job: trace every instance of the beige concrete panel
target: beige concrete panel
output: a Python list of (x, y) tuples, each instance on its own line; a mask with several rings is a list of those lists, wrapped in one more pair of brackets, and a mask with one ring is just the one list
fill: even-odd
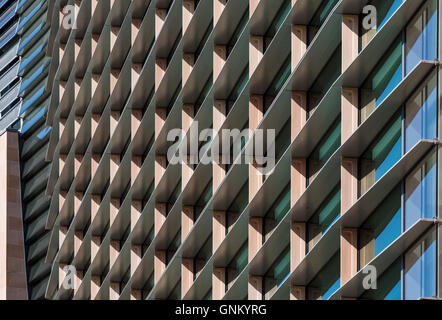
[(292, 92), (291, 103), (291, 141), (293, 141), (297, 136), (306, 123), (307, 119), (307, 93), (305, 92), (295, 91), (297, 92)]
[(249, 238), (248, 261), (250, 262), (262, 246), (263, 242), (263, 219), (258, 217), (253, 217), (249, 219), (249, 221), (248, 234)]
[(212, 299), (215, 300), (220, 300), (224, 297), (226, 290), (225, 291), (226, 283), (226, 269), (224, 268), (215, 268), (213, 269), (212, 282)]
[(290, 266), (290, 270), (293, 271), (298, 265), (306, 255), (306, 223), (301, 223), (291, 222), (290, 243), (290, 249), (291, 255)]
[(193, 279), (194, 275), (193, 271), (194, 263), (194, 259), (188, 258), (182, 258), (181, 273), (181, 296), (184, 297), (188, 290), (189, 290), (193, 283)]
[(292, 160), (291, 173), (291, 207), (295, 204), (304, 192), (307, 186), (307, 176), (306, 159), (296, 158)]
[(183, 86), (185, 85), (192, 71), (195, 61), (195, 55), (192, 53), (185, 53), (183, 54), (182, 69), (182, 80)]
[[(250, 35), (249, 56), (249, 74), (252, 75), (262, 58), (264, 53), (264, 38), (261, 36), (256, 36), (252, 35), (251, 37)], [(249, 0), (252, 2), (255, 0)]]
[(345, 71), (348, 67), (359, 54), (359, 17), (356, 15), (343, 15), (342, 18), (342, 71)]
[(227, 0), (213, 0), (213, 10), (214, 10), (213, 15), (214, 23), (213, 21), (213, 26), (216, 26), (217, 23), (227, 3)]
[(307, 49), (307, 26), (301, 25), (292, 25), (291, 44), (291, 67), (293, 72), (299, 63), (304, 55)]
[(189, 25), (195, 10), (195, 0), (183, 0), (183, 7), (182, 26), (183, 34), (186, 32), (187, 28)]
[(358, 102), (358, 88), (342, 88), (342, 108), (341, 113), (342, 133), (341, 140), (343, 144), (354, 132), (358, 127), (358, 119), (359, 115)]
[(347, 281), (357, 273), (357, 264), (358, 260), (357, 241), (358, 240), (357, 233), (358, 235), (357, 229), (347, 229), (345, 228), (341, 230), (341, 285), (345, 284)]
[(154, 232), (155, 236), (157, 235), (165, 221), (167, 216), (167, 204), (165, 203), (156, 203), (155, 205), (154, 218)]
[(190, 232), (194, 224), (194, 207), (190, 206), (183, 206), (182, 210), (181, 221), (181, 230), (182, 242), (185, 242), (184, 241)]
[[(219, 75), (224, 65), (227, 58), (227, 46), (223, 45), (214, 45), (213, 64), (213, 80), (214, 84)], [(219, 0), (214, 0), (215, 2)]]
[(356, 159), (342, 158), (341, 177), (341, 213), (345, 213), (357, 200), (358, 196), (358, 160)]
[(262, 300), (263, 282), (263, 278), (259, 276), (249, 276), (248, 293), (248, 300)]
[(155, 285), (157, 283), (164, 272), (166, 268), (166, 251), (161, 250), (157, 250), (155, 251), (154, 262), (154, 281)]
[(215, 253), (219, 246), (222, 242), (224, 239), (226, 235), (226, 212), (222, 211), (214, 211), (213, 214), (213, 227), (212, 225), (213, 231), (212, 229), (213, 234), (212, 247), (213, 247), (212, 252)]
[(306, 300), (306, 289), (305, 287), (297, 286), (291, 286), (290, 296), (290, 300)]

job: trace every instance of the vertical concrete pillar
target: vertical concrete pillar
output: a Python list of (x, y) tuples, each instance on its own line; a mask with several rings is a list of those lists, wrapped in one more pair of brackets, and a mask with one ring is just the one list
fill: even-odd
[(290, 300), (306, 300), (306, 289), (305, 287), (297, 286), (293, 286), (291, 287), (290, 296)]
[(0, 279), (0, 300), (24, 300), (28, 299), (25, 265), (24, 242), (21, 200), (20, 174), (19, 153), (19, 146), (18, 133), (7, 131), (0, 136), (0, 150), (2, 150), (0, 158), (0, 185), (2, 189), (0, 193)]
[(157, 186), (160, 181), (166, 170), (167, 164), (167, 160), (166, 156), (158, 155), (155, 158), (155, 187)]
[(156, 8), (155, 25), (155, 36), (157, 39), (161, 30), (167, 15), (167, 9), (160, 8)]
[(167, 59), (163, 58), (158, 58), (156, 59), (155, 70), (155, 91), (157, 90), (163, 78), (167, 68)]
[(160, 230), (166, 219), (167, 213), (167, 204), (165, 203), (157, 203), (159, 202), (155, 203), (154, 220), (154, 232), (155, 236), (157, 235)]
[(359, 108), (358, 107), (358, 88), (342, 88), (341, 114), (342, 128), (341, 142), (344, 143), (353, 133), (358, 127)]
[[(253, 132), (257, 129), (259, 124), (263, 118), (263, 108), (264, 108), (262, 95), (250, 95), (249, 112), (249, 121), (250, 137), (253, 137)], [(254, 197), (261, 187), (263, 183), (263, 178), (261, 173), (254, 160), (248, 165), (249, 169), (249, 201), (251, 201)], [(249, 153), (253, 154), (250, 149)]]
[[(214, 45), (213, 66), (213, 82), (215, 83), (226, 61), (227, 57), (227, 46), (223, 45)], [(215, 2), (219, 0), (214, 0)]]
[(166, 269), (166, 251), (162, 250), (157, 250), (155, 251), (154, 262), (154, 283), (156, 284), (159, 280)]
[(214, 211), (213, 214), (213, 222), (212, 231), (213, 235), (212, 242), (212, 253), (215, 253), (219, 246), (222, 242), (224, 239), (226, 235), (226, 219), (227, 221), (226, 212), (224, 211)]
[(250, 36), (249, 53), (249, 74), (252, 75), (262, 58), (264, 53), (264, 40), (263, 36), (258, 36), (252, 35)]
[(184, 297), (185, 295), (192, 285), (194, 280), (194, 259), (188, 258), (182, 258), (181, 273), (181, 297)]
[[(341, 244), (340, 242), (341, 249), (341, 284), (346, 283), (351, 277), (357, 273), (358, 254), (357, 247), (358, 234), (357, 229), (341, 229)], [(341, 179), (341, 211), (343, 215), (357, 200), (358, 194), (358, 159), (352, 159), (342, 158)]]
[(251, 217), (249, 220), (248, 236), (249, 236), (248, 258), (249, 262), (250, 262), (262, 246), (263, 242), (263, 218), (257, 217)]
[(249, 17), (251, 18), (256, 9), (258, 5), (261, 0), (249, 0)]
[(298, 92), (292, 92), (291, 103), (291, 141), (295, 141), (294, 140), (300, 132), (306, 123), (307, 119), (307, 92), (302, 92), (296, 91)]
[(184, 241), (190, 232), (194, 224), (194, 214), (195, 212), (194, 207), (190, 206), (184, 206), (182, 207), (181, 224), (181, 233), (182, 241), (180, 242), (184, 242)]
[(195, 61), (195, 55), (192, 53), (185, 53), (183, 54), (182, 69), (182, 80), (183, 86), (185, 85), (192, 71)]
[(291, 44), (291, 66), (293, 72), (304, 55), (307, 49), (307, 26), (303, 25), (292, 25)]
[(249, 276), (248, 291), (248, 300), (262, 300), (263, 290), (263, 277), (259, 276)]
[(195, 10), (195, 0), (183, 0), (183, 5), (182, 24), (182, 33), (184, 34), (186, 31), (190, 23)]
[(214, 21), (213, 22), (213, 26), (215, 27), (227, 3), (227, 0), (213, 0), (213, 8), (214, 12), (213, 13), (213, 17)]
[(130, 258), (131, 259), (130, 272), (131, 276), (132, 276), (139, 265), (141, 261), (142, 257), (142, 246), (140, 245), (132, 245), (131, 249), (131, 253)]
[(359, 51), (359, 19), (358, 15), (343, 15), (342, 18), (342, 71), (346, 70), (358, 55)]
[(226, 268), (214, 268), (212, 278), (212, 300), (221, 300), (224, 296), (226, 292)]

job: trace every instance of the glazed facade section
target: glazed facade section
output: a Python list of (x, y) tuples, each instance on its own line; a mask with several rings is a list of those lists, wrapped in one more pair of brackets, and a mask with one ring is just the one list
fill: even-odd
[[(52, 267), (45, 295), (46, 299), (297, 299), (432, 299), (440, 297), (441, 222), (439, 209), (440, 27), (442, 2), (438, 0), (159, 0), (58, 0), (52, 1), (50, 86), (52, 94), (48, 101), (47, 122), (52, 128), (47, 154), (50, 161), (46, 194), (52, 195), (44, 224), (50, 231), (46, 260)], [(258, 158), (249, 163), (242, 161), (260, 130), (275, 130), (275, 168), (271, 174), (261, 174)], [(223, 165), (207, 153), (208, 147), (225, 142), (224, 129), (250, 129), (248, 134), (241, 135), (241, 153)], [(75, 7), (76, 29), (62, 27), (66, 5)], [(76, 267), (74, 289), (63, 287), (65, 266)], [(376, 24), (367, 29), (363, 8), (368, 5), (376, 7)], [(376, 290), (364, 288), (364, 278), (375, 269), (378, 277)], [(184, 159), (196, 161), (169, 162), (177, 146), (187, 146)], [(204, 134), (205, 129), (213, 129), (213, 136), (203, 136), (195, 151), (187, 139)], [(170, 141), (169, 132), (177, 127), (184, 133), (183, 140)]]
[(3, 230), (2, 257), (2, 298), (11, 299), (44, 299), (51, 266), (45, 262), (50, 233), (45, 227), (50, 198), (45, 194), (50, 165), (46, 162), (46, 158), (50, 129), (45, 126), (45, 121), (49, 92), (46, 85), (49, 72), (50, 59), (47, 54), (50, 25), (51, 6), (47, 0), (2, 0), (0, 4), (0, 120), (0, 131), (2, 142), (2, 155), (4, 155), (2, 182), (2, 210), (1, 218)]

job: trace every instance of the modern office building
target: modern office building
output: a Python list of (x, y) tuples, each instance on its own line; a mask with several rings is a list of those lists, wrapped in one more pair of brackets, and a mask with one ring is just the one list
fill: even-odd
[[(19, 109), (14, 118), (20, 123), (0, 137), (0, 145), (9, 145), (1, 160), (15, 165), (2, 166), (1, 183), (21, 191), (21, 198), (7, 193), (19, 207), (1, 209), (2, 215), (15, 213), (17, 233), (11, 233), (11, 241), (21, 240), (25, 263), (15, 256), (22, 287), (30, 299), (246, 299), (253, 300), (380, 299), (409, 300), (441, 298), (442, 282), (442, 242), (440, 142), (442, 0), (25, 0), (8, 2), (16, 6), (18, 43), (11, 56), (19, 56)], [(271, 171), (262, 170), (273, 156), (276, 163)], [(3, 169), (21, 177), (11, 183)], [(266, 154), (257, 154), (256, 145), (265, 145)], [(10, 152), (9, 140), (22, 141)], [(173, 133), (177, 128), (183, 134), (180, 140)]]
[(49, 72), (50, 59), (47, 54), (51, 8), (48, 1), (14, 0), (1, 0), (0, 5), (0, 148), (1, 187), (0, 232), (2, 239), (0, 243), (0, 299), (39, 299), (44, 298), (51, 266), (45, 262), (50, 233), (45, 227), (51, 198), (45, 194), (49, 174), (50, 164), (45, 161), (51, 129), (45, 126), (46, 111), (49, 100), (49, 90), (47, 83)]

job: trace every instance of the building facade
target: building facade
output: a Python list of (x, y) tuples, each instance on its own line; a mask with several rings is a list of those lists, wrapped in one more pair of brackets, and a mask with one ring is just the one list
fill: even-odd
[(51, 197), (46, 195), (46, 187), (49, 174), (50, 163), (46, 161), (46, 153), (51, 129), (45, 125), (46, 111), (49, 99), (49, 90), (47, 86), (50, 58), (47, 53), (49, 36), (51, 8), (48, 1), (14, 0), (2, 0), (0, 4), (0, 88), (0, 114), (1, 171), (1, 216), (0, 220), (2, 239), (0, 246), (1, 253), (0, 270), (1, 268), (0, 295), (1, 299), (44, 299), (51, 265), (45, 261), (50, 232), (45, 227)]
[[(440, 157), (441, 37), (442, 0), (23, 0), (7, 2), (16, 5), (18, 42), (10, 55), (19, 62), (16, 122), (0, 139), (0, 144), (17, 143), (0, 160), (20, 165), (2, 166), (1, 180), (21, 195), (5, 194), (16, 201), (15, 211), (8, 208), (1, 210), (21, 223), (16, 226), (25, 262), (18, 271), (28, 298), (64, 299), (303, 300), (351, 299), (396, 300), (440, 299), (442, 278), (440, 263), (442, 253)], [(7, 180), (12, 171), (17, 181)]]

